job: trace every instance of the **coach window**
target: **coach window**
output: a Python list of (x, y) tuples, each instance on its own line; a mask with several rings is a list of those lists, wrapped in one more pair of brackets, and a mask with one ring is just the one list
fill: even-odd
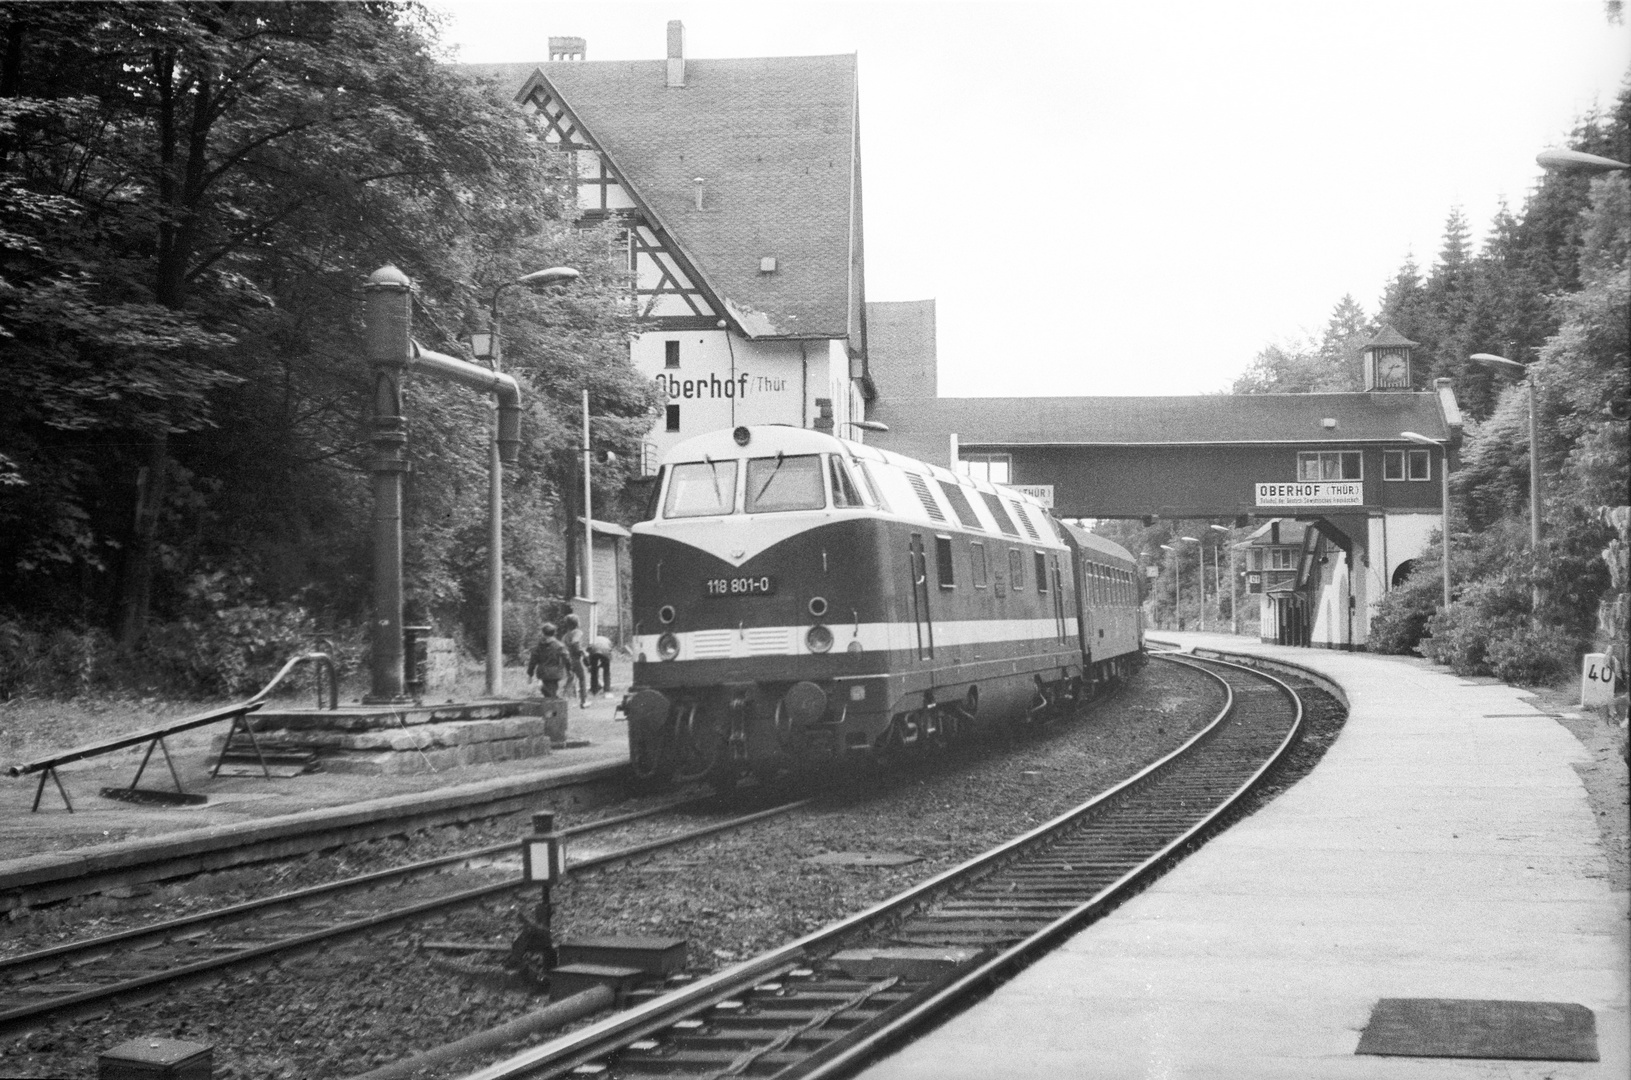
[(664, 518), (677, 518), (725, 515), (733, 513), (737, 467), (736, 460), (686, 463), (672, 466), (664, 509)]
[(1337, 451), (1306, 451), (1298, 453), (1298, 481), (1362, 480), (1361, 455), (1359, 451)]
[(863, 506), (863, 501), (841, 456), (836, 454), (830, 456), (829, 460), (833, 505), (838, 508), (857, 508)]
[(950, 589), (955, 587), (952, 545), (952, 539), (948, 536), (937, 536), (935, 541), (938, 582), (941, 588)]
[(987, 588), (989, 575), (985, 543), (975, 541), (970, 544), (972, 579), (973, 586), (977, 589)]
[(806, 455), (766, 457), (749, 459), (746, 466), (744, 508), (747, 513), (760, 513), (823, 509), (826, 502), (819, 455)]
[(1023, 551), (1010, 548), (1008, 552), (1010, 582), (1009, 583), (1010, 589), (1017, 592), (1024, 587), (1024, 570)]
[(1034, 571), (1038, 592), (1045, 593), (1049, 591), (1046, 555), (1042, 552), (1034, 552)]

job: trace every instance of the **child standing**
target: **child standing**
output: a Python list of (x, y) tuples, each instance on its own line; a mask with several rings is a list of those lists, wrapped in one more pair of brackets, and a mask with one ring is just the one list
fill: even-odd
[(588, 699), (588, 681), (584, 663), (585, 643), (585, 636), (579, 625), (579, 620), (575, 614), (567, 614), (562, 621), (563, 634), (562, 643), (568, 652), (568, 689), (575, 680), (580, 700), (580, 707), (586, 708)]
[(588, 661), (591, 693), (611, 697), (610, 665), (613, 646), (609, 638), (604, 635), (597, 635), (588, 646)]
[(547, 698), (556, 698), (559, 685), (566, 673), (569, 660), (568, 650), (556, 636), (555, 624), (545, 622), (541, 628), (542, 639), (529, 654), (527, 673), (529, 680), (535, 676), (540, 680), (542, 695)]

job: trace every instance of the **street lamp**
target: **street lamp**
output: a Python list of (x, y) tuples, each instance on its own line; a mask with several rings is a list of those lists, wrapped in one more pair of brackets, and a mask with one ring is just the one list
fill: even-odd
[[(1234, 550), (1231, 546), (1231, 634), (1239, 634), (1238, 606), (1236, 582)], [(1232, 538), (1232, 531), (1227, 527), (1210, 524), (1209, 529), (1220, 532)], [(1214, 552), (1215, 576), (1221, 573), (1218, 558), (1218, 553), (1215, 547)], [(1219, 579), (1216, 590), (1221, 601), (1221, 585)]]
[(1542, 167), (1563, 170), (1594, 171), (1608, 171), (1631, 170), (1631, 165), (1617, 160), (1568, 149), (1558, 148), (1548, 148), (1538, 154), (1536, 160)]
[[(1484, 366), (1526, 379), (1528, 398), (1529, 436), (1531, 536), (1531, 559), (1538, 561), (1541, 526), (1540, 467), (1539, 455), (1538, 402), (1539, 387), (1535, 364), (1526, 365), (1494, 354), (1479, 353), (1470, 355), (1469, 359)], [(1532, 614), (1538, 616), (1540, 601), (1539, 584), (1532, 584)]]
[(1174, 577), (1174, 629), (1181, 629), (1180, 616), (1181, 596), (1179, 570), (1176, 548), (1165, 543), (1160, 545), (1163, 550), (1173, 553)]
[[(503, 677), (502, 630), (503, 626), (502, 484), (503, 468), (499, 453), (497, 418), (495, 409), (494, 434), (490, 447), (488, 580), (489, 590), (485, 691), (488, 698), (502, 695)], [(562, 266), (532, 272), (501, 284), (494, 290), (489, 306), (489, 333), (485, 342), (481, 341), (482, 334), (473, 336), (471, 349), (480, 357), (485, 352), (495, 373), (500, 371), (502, 353), (499, 300), (505, 290), (517, 286), (538, 290), (556, 284), (565, 284), (577, 280), (581, 274), (576, 269)]]
[(844, 421), (839, 423), (838, 427), (855, 427), (865, 431), (869, 431), (881, 433), (886, 433), (890, 430), (888, 425), (878, 421), (868, 420), (860, 420), (858, 421)]
[(1402, 431), (1401, 437), (1414, 443), (1441, 449), (1440, 468), (1442, 483), (1442, 559), (1443, 581), (1443, 605), (1447, 613), (1451, 602), (1449, 472), (1448, 448), (1444, 442), (1412, 431)]
[(1204, 555), (1204, 547), (1199, 539), (1194, 537), (1185, 536), (1178, 538), (1182, 541), (1197, 543), (1198, 549), (1198, 627), (1200, 632), (1205, 632), (1205, 626)]

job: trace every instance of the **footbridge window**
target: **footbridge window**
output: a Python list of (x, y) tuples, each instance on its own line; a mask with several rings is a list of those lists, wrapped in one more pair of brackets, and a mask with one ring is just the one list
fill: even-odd
[(1362, 456), (1358, 450), (1341, 450), (1337, 451), (1304, 451), (1298, 453), (1298, 480), (1304, 482), (1334, 480), (1362, 480)]

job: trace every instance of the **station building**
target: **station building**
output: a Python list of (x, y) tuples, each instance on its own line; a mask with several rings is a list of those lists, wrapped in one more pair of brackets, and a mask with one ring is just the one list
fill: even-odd
[(877, 395), (870, 415), (890, 428), (871, 440), (879, 446), (1028, 489), (1066, 518), (1212, 518), (1265, 524), (1256, 547), (1271, 564), (1260, 583), (1264, 637), (1271, 641), (1347, 649), (1364, 647), (1377, 604), (1419, 558), (1442, 519), (1443, 471), (1461, 441), (1461, 415), (1448, 379), (1418, 388), (1412, 352), (1415, 344), (1387, 327), (1365, 346), (1365, 390), (1351, 393), (1111, 397), (942, 398), (937, 394), (934, 301), (870, 303), (871, 367)]
[(543, 117), (549, 142), (571, 156), (578, 210), (586, 221), (613, 219), (622, 225), (632, 299), (645, 327), (631, 343), (631, 361), (661, 385), (667, 402), (643, 449), (648, 466), (674, 443), (696, 434), (742, 424), (780, 424), (836, 430), (855, 439), (871, 388), (868, 378), (856, 55), (723, 59), (687, 59), (681, 22), (668, 23), (666, 58), (643, 61), (590, 61), (582, 38), (551, 37), (547, 62), (459, 66), (468, 75), (492, 79), (523, 107)]

